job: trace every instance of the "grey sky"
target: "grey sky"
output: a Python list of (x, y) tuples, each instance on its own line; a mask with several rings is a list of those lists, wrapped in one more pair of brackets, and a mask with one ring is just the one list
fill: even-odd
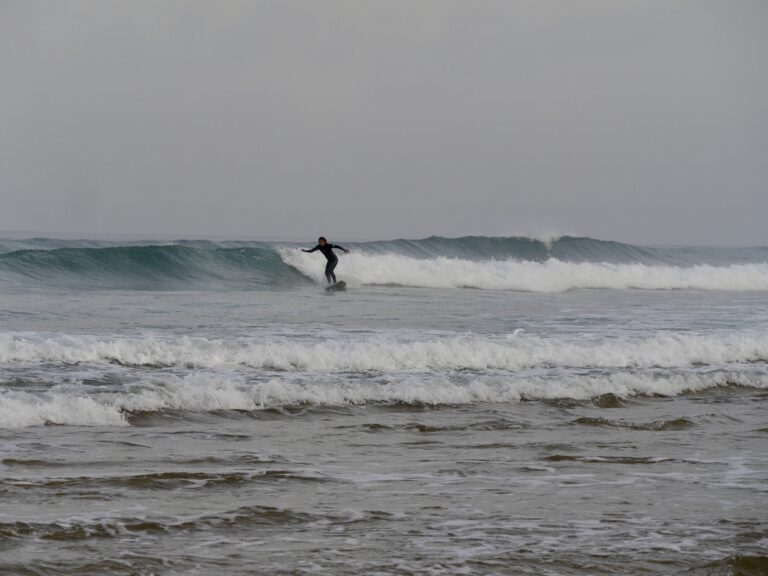
[(276, 237), (384, 238), (441, 235), (574, 234), (643, 243), (768, 244), (768, 4), (765, 0), (519, 1), (224, 1), (0, 0), (0, 230), (141, 235)]

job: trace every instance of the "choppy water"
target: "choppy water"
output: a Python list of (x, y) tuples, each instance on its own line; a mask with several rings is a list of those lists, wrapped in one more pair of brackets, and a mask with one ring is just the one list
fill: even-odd
[(166, 246), (42, 240), (0, 242), (0, 573), (5, 574), (764, 574), (768, 572), (768, 272), (764, 249), (650, 249), (578, 238), (553, 241), (472, 238), (354, 245), (337, 270), (352, 286), (347, 293), (327, 294), (316, 284), (323, 262), (283, 244), (182, 242)]

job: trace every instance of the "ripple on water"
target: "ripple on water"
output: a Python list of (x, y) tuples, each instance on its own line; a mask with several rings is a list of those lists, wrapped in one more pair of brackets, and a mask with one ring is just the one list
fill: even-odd
[(696, 426), (692, 420), (683, 417), (665, 420), (654, 421), (646, 423), (634, 423), (621, 420), (615, 420), (597, 417), (581, 417), (572, 421), (573, 424), (597, 427), (611, 427), (642, 431), (669, 431), (684, 430)]

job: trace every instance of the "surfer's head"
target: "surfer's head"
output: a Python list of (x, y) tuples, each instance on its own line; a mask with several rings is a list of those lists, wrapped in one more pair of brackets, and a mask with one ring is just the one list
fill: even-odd
[(318, 238), (318, 243), (320, 246), (324, 246), (327, 242), (326, 238), (322, 236)]

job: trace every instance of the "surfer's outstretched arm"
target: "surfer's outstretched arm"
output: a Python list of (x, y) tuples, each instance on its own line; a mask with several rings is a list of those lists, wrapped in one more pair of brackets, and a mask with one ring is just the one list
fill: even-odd
[(349, 253), (349, 250), (346, 249), (339, 245), (334, 244), (334, 245), (330, 246), (335, 249), (339, 249), (346, 253)]
[(313, 248), (309, 250), (305, 249), (302, 248), (302, 251), (306, 253), (311, 253), (321, 248), (319, 244)]

